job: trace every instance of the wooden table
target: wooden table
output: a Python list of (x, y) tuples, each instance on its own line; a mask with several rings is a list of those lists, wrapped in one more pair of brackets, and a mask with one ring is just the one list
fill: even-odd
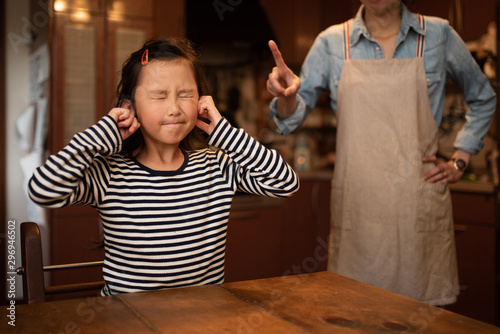
[(173, 333), (387, 333), (500, 333), (500, 328), (484, 323), (349, 279), (329, 272), (320, 272), (311, 274), (280, 277), (215, 285), (126, 294), (109, 297), (94, 297), (16, 306), (16, 327), (12, 328), (2, 316), (0, 327), (0, 333)]

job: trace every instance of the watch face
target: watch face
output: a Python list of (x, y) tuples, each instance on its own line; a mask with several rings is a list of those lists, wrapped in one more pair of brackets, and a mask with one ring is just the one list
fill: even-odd
[(455, 164), (457, 168), (461, 171), (463, 171), (465, 169), (466, 165), (465, 161), (460, 159), (459, 159), (455, 161)]

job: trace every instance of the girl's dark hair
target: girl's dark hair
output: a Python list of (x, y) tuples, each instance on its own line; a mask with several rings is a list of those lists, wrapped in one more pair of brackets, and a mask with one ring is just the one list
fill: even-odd
[[(116, 94), (118, 99), (117, 106), (119, 106), (123, 100), (130, 100), (135, 110), (135, 100), (134, 102), (135, 88), (139, 82), (143, 66), (141, 62), (146, 56), (145, 51), (149, 62), (157, 60), (168, 61), (185, 60), (191, 65), (197, 85), (199, 97), (200, 96), (209, 94), (207, 81), (201, 63), (198, 58), (198, 54), (187, 39), (173, 38), (168, 38), (164, 39), (155, 39), (147, 41), (140, 49), (131, 54), (129, 58), (123, 63), (121, 74), (121, 78), (116, 90)], [(126, 139), (123, 143), (121, 154), (131, 158), (137, 156), (144, 147), (145, 143), (140, 127), (136, 132)], [(181, 142), (178, 146), (185, 151), (190, 151), (202, 148), (207, 147), (205, 137), (199, 128), (195, 127)]]

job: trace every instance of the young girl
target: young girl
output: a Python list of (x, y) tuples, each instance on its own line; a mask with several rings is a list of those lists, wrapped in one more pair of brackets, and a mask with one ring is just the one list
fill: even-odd
[[(231, 202), (237, 190), (259, 195), (274, 197), (290, 196), (298, 190), (299, 182), (296, 173), (275, 151), (266, 149), (242, 130), (231, 127), (220, 115), (207, 91), (205, 78), (195, 53), (187, 41), (170, 39), (149, 41), (125, 62), (122, 71), (122, 78), (118, 87), (119, 107), (113, 109), (95, 125), (76, 135), (62, 151), (50, 157), (45, 164), (36, 170), (29, 184), (30, 196), (37, 204), (51, 208), (75, 205), (87, 205), (97, 208), (103, 223), (105, 254), (103, 273), (106, 284), (101, 293), (105, 295), (195, 285), (223, 283), (226, 234)], [(209, 135), (202, 149), (196, 135), (199, 128)]]

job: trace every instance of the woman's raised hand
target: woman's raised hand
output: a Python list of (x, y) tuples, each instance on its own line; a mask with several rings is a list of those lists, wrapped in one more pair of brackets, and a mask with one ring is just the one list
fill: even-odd
[(268, 77), (267, 84), (267, 89), (270, 94), (276, 97), (283, 97), (287, 98), (295, 95), (300, 87), (301, 83), (300, 78), (291, 71), (285, 63), (279, 50), (275, 42), (271, 40), (269, 43), (269, 47), (273, 55), (276, 65), (271, 72)]

